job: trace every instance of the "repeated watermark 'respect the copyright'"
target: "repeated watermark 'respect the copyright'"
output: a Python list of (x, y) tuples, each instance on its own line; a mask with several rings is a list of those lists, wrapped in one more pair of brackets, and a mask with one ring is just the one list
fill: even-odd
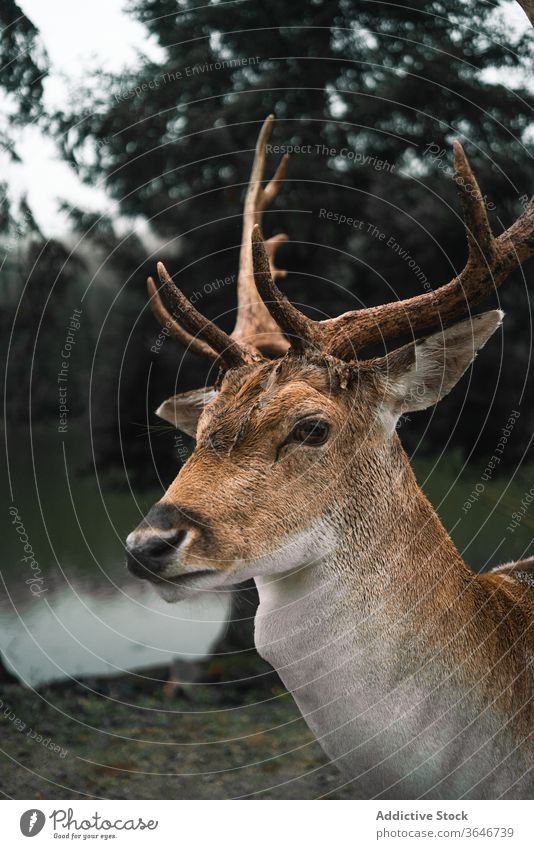
[(58, 433), (67, 433), (68, 427), (68, 415), (70, 411), (68, 404), (68, 389), (69, 373), (72, 353), (77, 340), (77, 333), (81, 325), (80, 318), (82, 314), (82, 309), (74, 309), (73, 313), (70, 317), (68, 323), (65, 337), (60, 355), (61, 357), (61, 365), (57, 375), (58, 393), (58, 412), (59, 414)]
[(382, 171), (393, 172), (395, 168), (394, 164), (373, 154), (369, 154), (359, 151), (354, 150), (348, 147), (338, 148), (320, 143), (295, 145), (285, 144), (274, 144), (268, 143), (265, 147), (267, 153), (271, 153), (277, 155), (314, 155), (329, 158), (337, 158), (351, 162), (355, 164), (365, 166), (377, 171)]
[(525, 492), (517, 510), (512, 513), (512, 521), (507, 526), (506, 530), (513, 534), (515, 530), (521, 524), (531, 504), (534, 500), (534, 484), (529, 490)]

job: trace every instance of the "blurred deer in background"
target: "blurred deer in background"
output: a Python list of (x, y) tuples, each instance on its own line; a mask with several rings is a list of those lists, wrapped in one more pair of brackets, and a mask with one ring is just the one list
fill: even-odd
[[(477, 575), (467, 566), (416, 481), (395, 429), (400, 415), (433, 406), (450, 391), (503, 320), (500, 310), (471, 316), (471, 309), (494, 291), (514, 269), (534, 253), (534, 200), (509, 230), (493, 237), (480, 191), (460, 144), (454, 143), (455, 175), (467, 230), (468, 260), (460, 275), (431, 293), (317, 322), (306, 317), (282, 295), (274, 282), (285, 274), (274, 266), (275, 252), (285, 235), (263, 241), (259, 227), (264, 209), (277, 194), (286, 169), (285, 158), (267, 188), (262, 188), (266, 143), (273, 119), (269, 116), (260, 134), (245, 204), (238, 286), (238, 319), (231, 336), (198, 313), (159, 263), (159, 278), (175, 313), (170, 317), (152, 279), (148, 279), (153, 311), (189, 349), (209, 357), (219, 369), (215, 385), (167, 399), (156, 413), (197, 439), (195, 450), (171, 486), (127, 540), (127, 562), (132, 573), (150, 581), (165, 600), (175, 601), (255, 577), (260, 597), (255, 637), (258, 650), (276, 669), (326, 753), (363, 795), (395, 798), (528, 797), (533, 721), (532, 679), (533, 561), (526, 561)], [(433, 329), (440, 330), (375, 359), (360, 359), (357, 353), (371, 344)], [(467, 314), (468, 318), (444, 329), (444, 325)]]

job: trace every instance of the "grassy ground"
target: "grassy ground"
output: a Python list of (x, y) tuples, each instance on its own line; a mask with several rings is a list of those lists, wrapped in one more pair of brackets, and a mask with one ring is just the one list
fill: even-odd
[(226, 799), (240, 797), (297, 799), (327, 798), (352, 798), (350, 787), (342, 787), (343, 781), (336, 769), (329, 764), (301, 718), (291, 697), (282, 690), (273, 675), (265, 674), (259, 687), (220, 683), (221, 670), (212, 666), (209, 684), (190, 685), (171, 695), (165, 693), (162, 684), (146, 678), (163, 679), (168, 670), (152, 670), (141, 677), (133, 674), (114, 679), (87, 679), (81, 684), (56, 684), (36, 693), (12, 684), (0, 689), (0, 732), (1, 750), (0, 789), (6, 797), (35, 799), (101, 798), (105, 799), (138, 798)]

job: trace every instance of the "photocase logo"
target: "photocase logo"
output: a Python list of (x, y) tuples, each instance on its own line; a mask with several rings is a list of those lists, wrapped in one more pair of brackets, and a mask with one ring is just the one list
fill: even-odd
[(46, 819), (45, 815), (41, 810), (35, 809), (30, 809), (23, 813), (20, 819), (20, 828), (23, 835), (27, 837), (32, 837), (38, 834), (44, 826)]

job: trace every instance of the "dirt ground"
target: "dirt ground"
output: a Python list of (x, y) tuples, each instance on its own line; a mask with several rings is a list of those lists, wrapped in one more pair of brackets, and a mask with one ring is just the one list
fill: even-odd
[(151, 670), (113, 678), (87, 679), (50, 685), (37, 692), (12, 684), (0, 688), (0, 791), (6, 798), (47, 799), (93, 798), (108, 799), (212, 799), (249, 798), (276, 799), (353, 798), (350, 788), (326, 758), (304, 723), (291, 697), (284, 692), (273, 673), (259, 676), (260, 685), (229, 681), (226, 671), (211, 667), (204, 683), (183, 685), (171, 693), (163, 685), (169, 670)]

